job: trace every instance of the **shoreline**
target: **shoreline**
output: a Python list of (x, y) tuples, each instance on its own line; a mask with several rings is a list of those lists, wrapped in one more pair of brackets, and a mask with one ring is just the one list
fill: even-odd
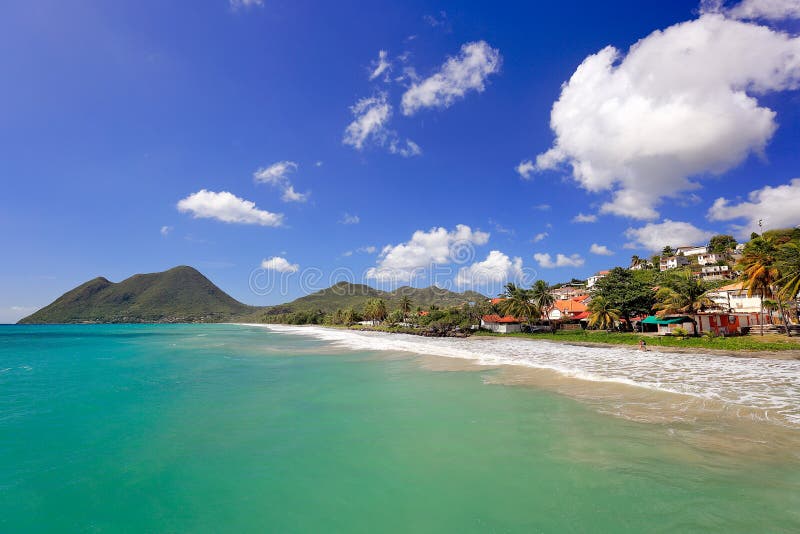
[[(638, 353), (638, 346), (631, 343), (608, 341), (586, 341), (570, 339), (558, 339), (554, 337), (545, 338), (534, 335), (524, 335), (487, 333), (465, 336), (429, 336), (421, 333), (408, 330), (393, 330), (388, 328), (372, 327), (356, 328), (340, 326), (322, 325), (288, 325), (276, 324), (276, 326), (311, 326), (335, 331), (370, 332), (379, 332), (389, 334), (401, 334), (429, 338), (476, 339), (510, 339), (543, 342), (589, 348), (627, 348)], [(792, 348), (777, 350), (768, 348), (760, 349), (728, 349), (700, 346), (688, 346), (684, 347), (668, 345), (654, 344), (648, 347), (648, 352), (658, 352), (684, 354), (690, 355), (703, 354), (736, 358), (747, 358), (771, 360), (800, 360), (800, 342), (796, 349)], [(270, 323), (237, 323), (241, 324), (270, 326)], [(643, 336), (647, 339), (653, 339), (649, 336)]]
[[(655, 352), (678, 353), (694, 355), (700, 353), (737, 358), (746, 358), (780, 360), (800, 360), (800, 348), (776, 351), (772, 350), (738, 350), (698, 347), (680, 347), (661, 345), (652, 345), (647, 352)], [(592, 348), (626, 347), (635, 352), (640, 352), (634, 344), (620, 343), (546, 339), (538, 339), (533, 337), (523, 336), (481, 335), (470, 337), (474, 339), (487, 339), (502, 338), (545, 342), (559, 344)]]

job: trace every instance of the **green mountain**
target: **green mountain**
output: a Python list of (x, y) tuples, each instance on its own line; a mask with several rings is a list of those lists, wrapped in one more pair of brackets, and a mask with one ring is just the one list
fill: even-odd
[(216, 322), (229, 320), (255, 312), (257, 308), (242, 304), (225, 293), (194, 268), (186, 266), (179, 266), (164, 272), (135, 275), (119, 283), (114, 283), (102, 277), (95, 278), (66, 293), (49, 305), (22, 319), (18, 323), (137, 323), (160, 322)]
[(461, 305), (467, 302), (475, 302), (486, 299), (486, 296), (474, 291), (459, 293), (433, 286), (425, 288), (415, 288), (408, 286), (404, 286), (392, 291), (383, 291), (366, 285), (341, 282), (328, 288), (300, 298), (288, 303), (270, 307), (263, 311), (268, 315), (276, 315), (304, 311), (316, 311), (320, 310), (326, 313), (331, 313), (339, 309), (353, 308), (360, 311), (369, 299), (378, 298), (385, 300), (389, 310), (397, 308), (402, 297), (407, 296), (411, 299), (413, 307), (421, 306), (426, 307), (433, 304), (442, 308)]
[(360, 311), (370, 298), (380, 298), (385, 300), (389, 309), (398, 308), (401, 297), (408, 296), (415, 306), (427, 307), (434, 304), (442, 308), (485, 299), (484, 295), (471, 291), (458, 293), (434, 287), (422, 288), (402, 287), (390, 292), (376, 289), (366, 285), (341, 283), (282, 305), (267, 307), (248, 306), (229, 296), (193, 267), (179, 266), (164, 272), (135, 275), (121, 282), (114, 283), (102, 277), (95, 278), (66, 293), (47, 306), (20, 320), (20, 324), (64, 323), (161, 323), (184, 322), (223, 322), (227, 321), (258, 322), (268, 316), (300, 311), (322, 311), (329, 314), (339, 309), (354, 308)]

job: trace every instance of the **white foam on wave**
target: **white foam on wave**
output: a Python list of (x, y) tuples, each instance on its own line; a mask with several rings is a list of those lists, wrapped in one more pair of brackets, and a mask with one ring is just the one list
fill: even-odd
[(515, 365), (552, 370), (569, 377), (589, 381), (613, 382), (717, 401), (772, 413), (791, 426), (800, 427), (800, 360), (778, 360), (754, 358), (739, 358), (701, 353), (687, 354), (655, 351), (643, 352), (628, 347), (614, 346), (599, 348), (514, 338), (430, 338), (418, 336), (377, 332), (363, 332), (307, 326), (259, 325), (280, 333), (310, 336), (352, 350), (405, 351), (421, 354), (467, 359), (483, 365)]

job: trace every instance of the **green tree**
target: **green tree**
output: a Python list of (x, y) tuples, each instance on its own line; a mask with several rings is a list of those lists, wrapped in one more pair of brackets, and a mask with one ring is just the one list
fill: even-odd
[(591, 328), (606, 329), (611, 329), (620, 318), (621, 314), (620, 310), (612, 306), (610, 302), (605, 297), (597, 295), (593, 297), (588, 306), (588, 310), (590, 313), (588, 324)]
[(676, 314), (691, 314), (714, 306), (714, 302), (706, 296), (707, 288), (702, 282), (694, 277), (691, 272), (686, 271), (671, 274), (655, 294), (657, 302), (652, 309), (658, 310), (657, 315), (662, 316)]
[(723, 254), (735, 248), (738, 244), (735, 238), (730, 235), (720, 234), (712, 237), (707, 246), (709, 252), (716, 254)]
[(533, 305), (541, 312), (541, 314), (549, 319), (549, 315), (555, 303), (555, 299), (551, 293), (551, 287), (543, 280), (536, 280), (532, 287), (528, 293)]
[(399, 305), (399, 309), (403, 315), (403, 319), (407, 321), (407, 317), (411, 311), (412, 307), (412, 300), (405, 294), (401, 299)]
[(514, 283), (508, 282), (505, 287), (504, 299), (498, 303), (498, 307), (501, 313), (506, 316), (513, 316), (521, 320), (526, 320), (529, 325), (537, 318), (542, 315), (540, 310), (532, 303), (530, 291), (517, 286)]
[(663, 248), (662, 252), (662, 256), (670, 256), (674, 255), (674, 251), (671, 246), (668, 245)]
[(621, 317), (625, 319), (628, 328), (630, 328), (630, 317), (641, 314), (649, 314), (655, 301), (653, 287), (634, 275), (643, 271), (632, 271), (618, 267), (610, 271), (607, 276), (599, 280), (594, 286), (593, 299), (600, 296), (607, 300), (611, 308), (620, 310)]
[(387, 316), (387, 311), (385, 302), (381, 299), (373, 298), (368, 301), (365, 305), (364, 316), (365, 314), (366, 319), (372, 321), (373, 325), (377, 322), (385, 320)]
[[(778, 265), (778, 249), (773, 240), (766, 236), (753, 239), (744, 246), (743, 254), (738, 266), (742, 273), (743, 284), (748, 292), (748, 296), (758, 295), (762, 302), (762, 314), (764, 299), (773, 299), (777, 288), (777, 284), (781, 277)], [(784, 308), (779, 297), (777, 301), (784, 324), (787, 325), (787, 335), (791, 336)]]
[(780, 276), (777, 282), (780, 288), (778, 295), (779, 298), (786, 301), (791, 301), (796, 300), (800, 290), (800, 243), (793, 241), (780, 246), (777, 253), (777, 264)]

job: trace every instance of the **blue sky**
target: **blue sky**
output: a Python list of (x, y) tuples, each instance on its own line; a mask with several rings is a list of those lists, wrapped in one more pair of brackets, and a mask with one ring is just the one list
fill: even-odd
[[(719, 232), (748, 235), (760, 218), (768, 228), (800, 224), (800, 124), (800, 8), (797, 1), (746, 0), (742, 3), (648, 2), (519, 3), (499, 6), (494, 2), (319, 2), (266, 0), (185, 2), (11, 1), (0, 6), (0, 71), (0, 174), (4, 191), (0, 199), (0, 321), (15, 321), (85, 280), (102, 275), (114, 281), (183, 264), (194, 265), (236, 298), (251, 304), (274, 304), (327, 285), (332, 273), (379, 286), (436, 284), (494, 292), (503, 279), (536, 275), (551, 282), (586, 276), (662, 246), (698, 243)], [(259, 276), (286, 279), (286, 290), (252, 290)]]

